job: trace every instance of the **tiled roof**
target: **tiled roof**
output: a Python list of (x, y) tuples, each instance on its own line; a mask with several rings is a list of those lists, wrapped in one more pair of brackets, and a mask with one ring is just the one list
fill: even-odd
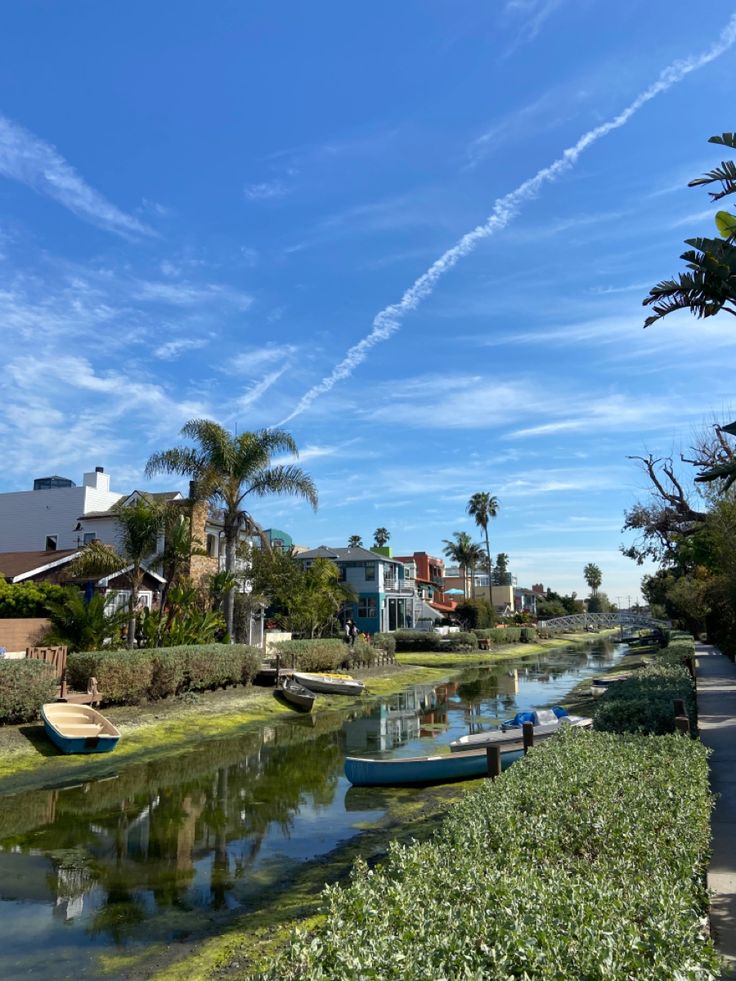
[(325, 558), (335, 561), (360, 561), (379, 561), (398, 565), (402, 564), (396, 560), (388, 558), (380, 553), (376, 553), (362, 547), (350, 548), (333, 548), (325, 546), (301, 552), (297, 556), (300, 560), (304, 559)]
[(0, 577), (11, 581), (19, 576), (26, 576), (52, 565), (61, 565), (70, 560), (79, 553), (79, 549), (37, 551), (23, 552), (6, 552), (0, 553)]

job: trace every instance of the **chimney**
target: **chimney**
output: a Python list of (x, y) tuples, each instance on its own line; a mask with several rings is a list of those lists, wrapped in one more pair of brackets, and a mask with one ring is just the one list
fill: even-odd
[(100, 491), (110, 493), (110, 476), (104, 472), (104, 467), (97, 466), (94, 472), (88, 472), (83, 475), (83, 486)]

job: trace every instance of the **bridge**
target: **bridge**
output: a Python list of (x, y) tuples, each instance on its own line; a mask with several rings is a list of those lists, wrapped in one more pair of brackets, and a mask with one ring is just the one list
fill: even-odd
[(538, 621), (539, 629), (567, 631), (585, 630), (590, 627), (598, 629), (602, 628), (629, 627), (637, 630), (644, 629), (663, 629), (671, 627), (670, 621), (657, 619), (647, 614), (630, 611), (618, 611), (607, 613), (587, 613), (573, 614), (544, 621)]

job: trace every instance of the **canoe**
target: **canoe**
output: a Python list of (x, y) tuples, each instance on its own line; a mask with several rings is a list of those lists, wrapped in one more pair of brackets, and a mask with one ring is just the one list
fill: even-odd
[(302, 711), (308, 712), (312, 709), (316, 696), (313, 692), (307, 689), (292, 678), (286, 677), (282, 677), (278, 686), (275, 690), (275, 694), (279, 695), (292, 705)]
[[(486, 748), (469, 751), (429, 757), (398, 758), (382, 760), (364, 758), (346, 757), (344, 765), (345, 775), (353, 786), (418, 786), (464, 780), (486, 776), (488, 772)], [(501, 752), (508, 755), (508, 763), (521, 756), (522, 752), (503, 747)]]
[(47, 736), (64, 753), (79, 753), (84, 754), (108, 752), (114, 750), (120, 738), (120, 733), (115, 726), (99, 712), (89, 706), (70, 703), (47, 703), (42, 706), (41, 714)]
[(592, 726), (592, 719), (588, 717), (574, 716), (569, 715), (563, 710), (559, 710), (565, 714), (556, 715), (556, 710), (539, 710), (534, 712), (518, 713), (513, 720), (509, 720), (496, 730), (463, 736), (449, 744), (453, 753), (466, 751), (470, 749), (497, 745), (503, 748), (516, 749), (523, 748), (523, 722), (533, 722), (535, 743), (555, 735), (562, 727), (571, 726), (585, 728)]
[(325, 674), (294, 672), (293, 677), (295, 681), (308, 690), (318, 693), (353, 695), (360, 695), (365, 687), (363, 683), (346, 676), (336, 676)]

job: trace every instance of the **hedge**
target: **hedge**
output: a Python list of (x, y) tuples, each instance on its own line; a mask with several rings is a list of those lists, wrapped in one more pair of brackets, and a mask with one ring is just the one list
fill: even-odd
[(111, 651), (77, 652), (68, 656), (68, 677), (72, 687), (85, 690), (89, 677), (96, 676), (105, 703), (132, 704), (148, 699), (153, 700), (187, 691), (200, 691), (230, 684), (247, 684), (257, 671), (262, 659), (262, 650), (244, 645), (209, 644), (205, 645)]
[(384, 651), (391, 656), (396, 652), (396, 636), (392, 633), (375, 633), (372, 638), (372, 642), (375, 647)]
[(647, 733), (660, 735), (675, 732), (674, 701), (678, 698), (684, 700), (691, 725), (695, 729), (697, 717), (697, 702), (695, 685), (689, 672), (683, 665), (683, 658), (692, 655), (694, 648), (693, 638), (688, 636), (680, 640), (675, 640), (654, 656), (654, 661), (625, 679), (609, 686), (600, 698), (593, 711), (594, 727), (599, 730), (622, 733)]
[(486, 629), (476, 629), (474, 632), (478, 638), (488, 639), (495, 644), (502, 644), (519, 643), (522, 639), (522, 631), (533, 629), (528, 627), (498, 627)]
[(712, 981), (718, 976), (718, 959), (704, 925), (708, 899), (704, 879), (708, 859), (711, 798), (708, 787), (707, 752), (700, 743), (680, 737), (618, 736), (572, 729), (547, 742), (454, 807), (437, 835), (429, 842), (390, 846), (387, 861), (373, 870), (358, 860), (349, 885), (329, 887), (324, 894), (326, 918), (313, 935), (297, 932), (284, 953), (260, 976), (269, 980), (382, 978), (386, 981), (417, 981), (429, 978), (582, 978), (601, 981), (661, 981), (672, 978)]
[(478, 640), (475, 632), (453, 632), (441, 638), (443, 650), (455, 652), (470, 651), (477, 650), (478, 646)]
[(442, 637), (432, 631), (404, 630), (399, 630), (394, 632), (395, 644), (395, 650), (399, 652), (438, 651), (442, 645)]
[(0, 664), (0, 723), (4, 724), (31, 721), (37, 719), (42, 704), (55, 700), (58, 686), (53, 666), (41, 661), (22, 659), (1, 659)]
[(284, 641), (275, 645), (280, 653), (285, 666), (290, 667), (293, 663), (296, 668), (305, 671), (333, 671), (349, 661), (350, 655), (349, 645), (342, 639), (327, 638), (325, 639), (308, 639)]

